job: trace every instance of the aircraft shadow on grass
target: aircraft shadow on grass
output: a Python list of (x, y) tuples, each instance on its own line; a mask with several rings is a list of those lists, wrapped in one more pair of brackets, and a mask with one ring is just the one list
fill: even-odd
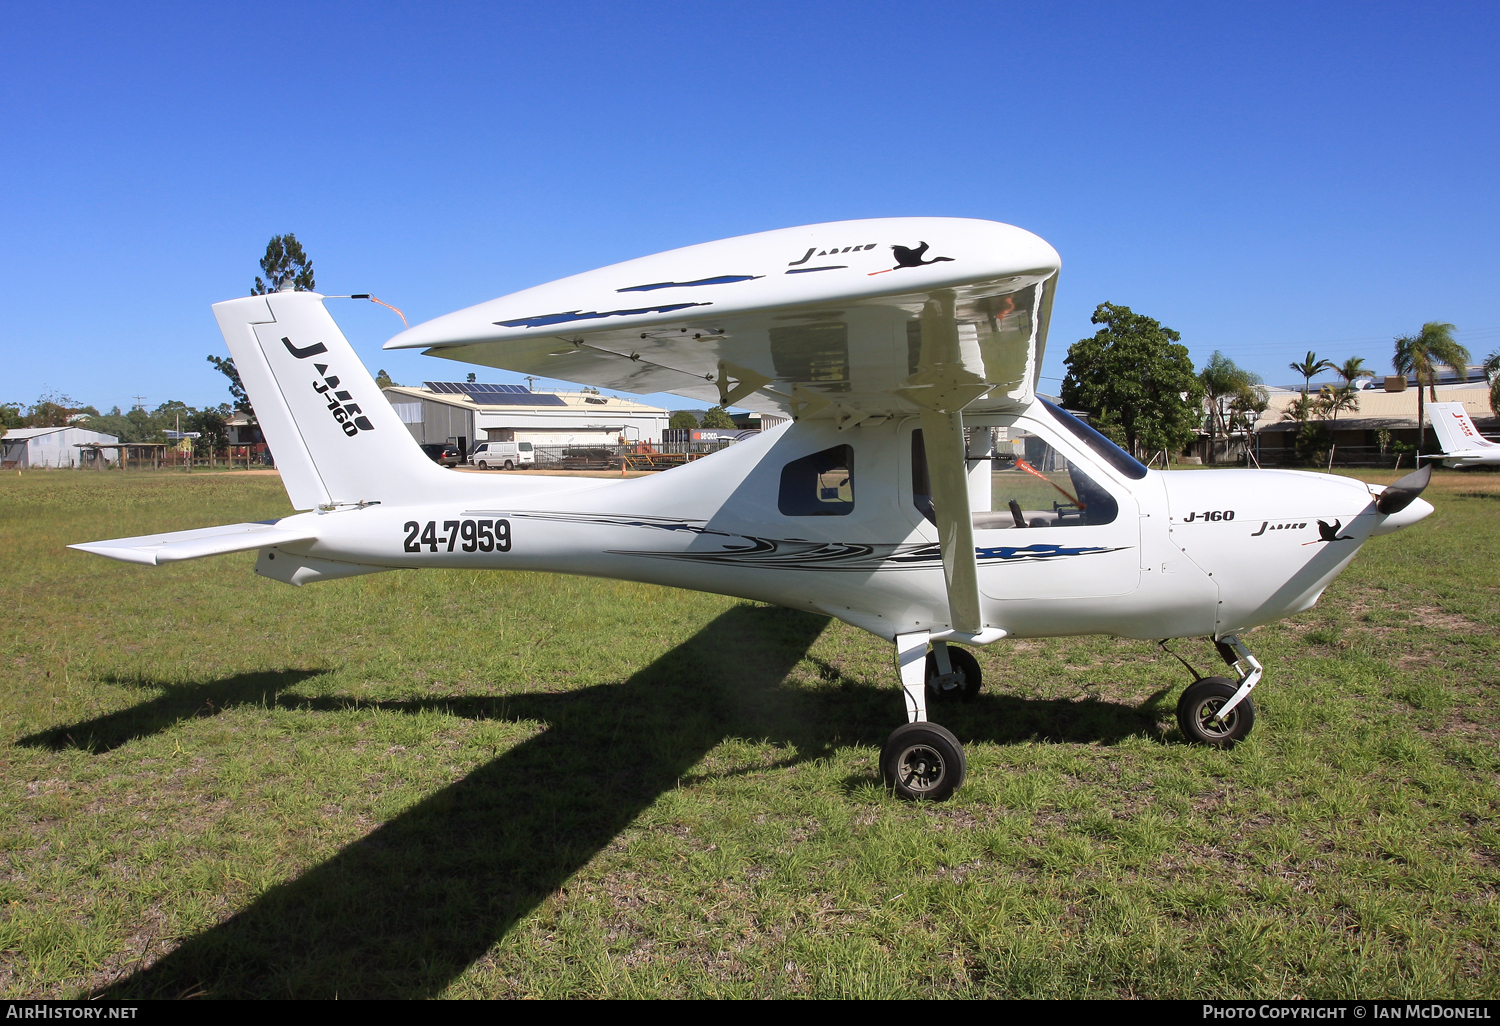
[[(270, 889), (242, 911), (95, 995), (106, 998), (184, 996), (419, 997), (436, 995), (559, 888), (726, 737), (767, 738), (790, 747), (783, 766), (824, 757), (845, 744), (880, 745), (902, 707), (898, 690), (850, 680), (820, 661), (824, 687), (794, 689), (779, 686), (827, 625), (824, 617), (783, 609), (739, 605), (623, 682), (559, 693), (381, 702), (288, 695), (283, 691), (316, 672), (288, 671), (240, 675), (211, 683), (178, 687), (133, 709), (23, 738), (22, 745), (106, 751), (189, 719), (247, 703), (314, 711), (366, 708), (413, 712), (437, 708), (463, 717), (541, 721), (547, 728), (411, 807), (297, 879)], [(1036, 701), (985, 694), (969, 705), (936, 707), (934, 716), (966, 740), (1013, 743), (1037, 737), (1088, 743), (1157, 732), (1156, 695), (1138, 708), (1107, 702)]]

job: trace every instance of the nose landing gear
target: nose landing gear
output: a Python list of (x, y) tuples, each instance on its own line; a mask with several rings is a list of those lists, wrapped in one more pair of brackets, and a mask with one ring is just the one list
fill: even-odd
[(1249, 695), (1263, 675), (1263, 667), (1237, 636), (1228, 635), (1216, 642), (1217, 649), (1228, 665), (1237, 672), (1237, 678), (1215, 677), (1200, 678), (1187, 688), (1178, 702), (1177, 718), (1184, 737), (1191, 742), (1229, 749), (1249, 735), (1254, 724), (1255, 710)]

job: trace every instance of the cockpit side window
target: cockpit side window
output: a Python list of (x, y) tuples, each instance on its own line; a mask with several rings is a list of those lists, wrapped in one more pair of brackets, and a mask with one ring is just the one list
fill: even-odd
[(976, 528), (1051, 528), (1104, 525), (1113, 522), (1118, 515), (1118, 503), (1108, 490), (1091, 477), (1083, 466), (1049, 444), (1045, 438), (1026, 429), (1024, 422), (996, 430), (992, 468), (992, 511), (982, 524), (976, 514)]
[[(972, 510), (974, 529), (987, 530), (1020, 528), (1033, 529), (1104, 525), (1116, 520), (1120, 511), (1115, 497), (1080, 465), (1020, 423), (1000, 428), (973, 428), (969, 431), (993, 431), (992, 457), (989, 461), (991, 509)], [(912, 490), (914, 507), (931, 523), (936, 523), (922, 431), (912, 431)]]
[(790, 462), (783, 467), (778, 498), (778, 510), (785, 516), (830, 516), (849, 515), (854, 507), (853, 449), (848, 445), (839, 445)]

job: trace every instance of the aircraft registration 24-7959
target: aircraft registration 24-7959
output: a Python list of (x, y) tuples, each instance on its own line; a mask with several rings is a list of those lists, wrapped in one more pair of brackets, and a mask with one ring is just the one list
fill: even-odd
[(791, 421), (705, 458), (653, 476), (617, 480), (454, 474), (424, 456), (315, 293), (287, 291), (217, 303), (214, 311), (296, 510), (307, 511), (273, 521), (74, 545), (87, 552), (148, 565), (257, 549), (256, 573), (295, 585), (402, 568), (447, 567), (538, 570), (616, 578), (708, 591), (825, 613), (891, 641), (908, 717), (883, 746), (885, 780), (902, 798), (946, 799), (967, 771), (960, 740), (929, 718), (929, 708), (978, 693), (981, 670), (968, 649), (1007, 639), (1103, 633), (1141, 639), (1212, 637), (1234, 676), (1199, 678), (1183, 694), (1177, 717), (1189, 741), (1229, 747), (1250, 732), (1260, 665), (1238, 636), (1248, 628), (1307, 610), (1368, 538), (1420, 521), (1433, 508), (1420, 498), (1430, 467), (1384, 488), (1325, 474), (1253, 470), (1155, 472), (1035, 391), (1061, 262), (1051, 245), (1019, 227), (972, 219), (893, 217), (790, 228), (688, 247), (595, 270), (492, 300), (407, 329), (385, 347), (637, 393), (663, 392), (790, 417)]

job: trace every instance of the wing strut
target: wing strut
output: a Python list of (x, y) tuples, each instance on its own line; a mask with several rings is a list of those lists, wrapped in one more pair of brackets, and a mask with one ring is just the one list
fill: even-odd
[(919, 407), (949, 603), (951, 629), (961, 634), (978, 635), (984, 630), (981, 616), (967, 474), (967, 457), (961, 409), (989, 391), (990, 386), (964, 362), (955, 310), (955, 296), (949, 289), (933, 293), (923, 308), (920, 321), (921, 339), (918, 370), (896, 392)]
[(950, 610), (951, 627), (956, 632), (978, 635), (982, 629), (977, 579), (977, 568), (968, 488), (966, 455), (961, 411), (946, 413), (923, 409), (920, 415)]

